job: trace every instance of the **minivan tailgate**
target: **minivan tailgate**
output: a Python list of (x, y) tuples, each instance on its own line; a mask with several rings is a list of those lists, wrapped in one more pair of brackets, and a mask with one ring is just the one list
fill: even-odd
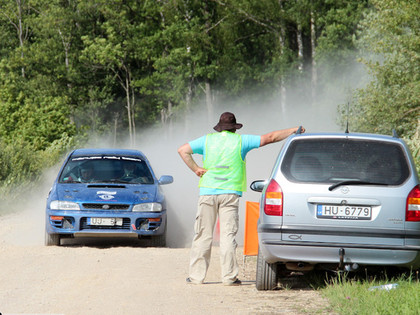
[(308, 189), (304, 189), (300, 183), (299, 189), (294, 185), (283, 187), (284, 197), (282, 234), (282, 241), (293, 241), (350, 244), (381, 245), (404, 245), (404, 237), (405, 199), (401, 198), (398, 189), (374, 187), (375, 194), (371, 194), (372, 190), (359, 186), (347, 186), (337, 191), (329, 191), (327, 185), (303, 185)]

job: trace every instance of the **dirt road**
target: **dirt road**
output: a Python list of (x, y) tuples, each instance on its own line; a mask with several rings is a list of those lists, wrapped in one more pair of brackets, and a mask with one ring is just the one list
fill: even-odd
[(47, 247), (43, 245), (43, 234), (41, 218), (27, 212), (0, 217), (0, 314), (7, 314), (192, 314), (301, 314), (326, 313), (326, 301), (311, 289), (293, 289), (268, 292), (260, 292), (255, 289), (255, 257), (247, 257), (244, 265), (241, 249), (238, 254), (241, 267), (240, 278), (244, 281), (241, 287), (225, 287), (220, 283), (218, 249), (214, 247), (212, 261), (206, 283), (198, 286), (184, 283), (187, 275), (189, 248), (145, 248), (126, 241), (114, 243), (110, 245), (105, 242), (71, 242), (61, 247)]

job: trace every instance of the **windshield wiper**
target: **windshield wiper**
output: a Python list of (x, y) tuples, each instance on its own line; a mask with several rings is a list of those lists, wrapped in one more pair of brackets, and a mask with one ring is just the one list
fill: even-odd
[(389, 185), (387, 183), (379, 182), (373, 182), (357, 180), (345, 180), (347, 181), (342, 181), (334, 184), (329, 187), (329, 191), (331, 191), (340, 186), (345, 185), (380, 185), (385, 186)]

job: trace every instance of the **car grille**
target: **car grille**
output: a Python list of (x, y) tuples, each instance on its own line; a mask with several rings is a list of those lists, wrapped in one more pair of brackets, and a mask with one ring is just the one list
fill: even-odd
[(83, 205), (84, 209), (106, 210), (127, 210), (129, 209), (130, 205), (124, 204), (104, 204), (88, 203), (84, 203)]
[(123, 225), (121, 226), (92, 226), (87, 224), (87, 219), (88, 218), (85, 217), (81, 218), (80, 226), (80, 230), (104, 230), (102, 229), (111, 230), (129, 230), (130, 228), (130, 219), (128, 218), (123, 218)]

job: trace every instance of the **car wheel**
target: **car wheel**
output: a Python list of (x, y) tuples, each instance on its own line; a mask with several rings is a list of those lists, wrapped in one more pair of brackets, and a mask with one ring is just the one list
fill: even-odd
[(277, 286), (277, 277), (278, 279), (277, 270), (277, 263), (270, 264), (265, 261), (259, 249), (257, 260), (256, 281), (256, 286), (257, 290), (274, 290)]
[(139, 237), (140, 244), (142, 244), (142, 246), (153, 247), (165, 247), (166, 245), (166, 238), (167, 230), (165, 225), (165, 229), (163, 234), (162, 235), (152, 236), (143, 236), (139, 235), (138, 239)]
[(60, 246), (60, 241), (61, 239), (60, 234), (53, 234), (45, 233), (45, 245), (48, 246)]
[(166, 245), (166, 238), (167, 230), (166, 226), (168, 225), (165, 225), (165, 229), (163, 234), (161, 235), (156, 236), (152, 236), (151, 240), (150, 241), (150, 246), (155, 247), (165, 247)]
[(150, 241), (150, 246), (153, 247), (165, 247), (166, 245), (166, 232), (165, 234), (157, 236), (153, 236)]

